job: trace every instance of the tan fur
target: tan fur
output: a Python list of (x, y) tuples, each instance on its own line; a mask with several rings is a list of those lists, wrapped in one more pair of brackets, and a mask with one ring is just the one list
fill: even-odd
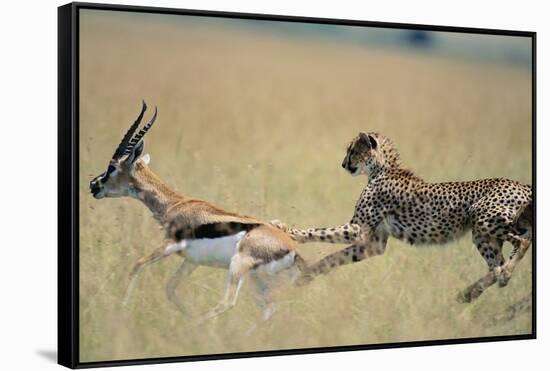
[[(163, 259), (174, 252), (185, 258), (186, 243), (199, 243), (200, 251), (204, 251), (198, 261), (215, 264), (208, 260), (209, 254), (216, 254), (215, 250), (205, 250), (201, 246), (218, 249), (216, 240), (225, 237), (232, 239), (240, 233), (245, 232), (229, 264), (227, 283), (224, 296), (220, 304), (206, 315), (204, 319), (216, 316), (232, 307), (236, 302), (240, 286), (248, 273), (253, 273), (254, 280), (262, 287), (260, 304), (264, 307), (264, 319), (268, 319), (273, 315), (274, 309), (269, 292), (273, 285), (254, 272), (262, 266), (272, 266), (282, 260), (281, 270), (295, 268), (299, 270), (306, 268), (304, 261), (296, 250), (296, 242), (286, 233), (253, 217), (226, 211), (206, 201), (183, 196), (175, 192), (155, 175), (143, 160), (139, 158), (143, 149), (142, 137), (152, 125), (157, 113), (140, 136), (136, 135), (133, 141), (122, 141), (109, 164), (107, 171), (94, 178), (90, 183), (90, 189), (95, 198), (114, 197), (131, 197), (139, 200), (152, 212), (154, 217), (166, 231), (166, 241), (151, 253), (139, 259), (130, 272), (130, 280), (124, 302), (126, 303), (134, 283), (139, 274), (147, 266)], [(195, 269), (197, 264), (184, 260), (170, 278), (166, 290), (168, 299), (183, 310), (176, 294), (176, 290), (181, 281)], [(129, 130), (130, 135), (137, 130), (135, 123)], [(144, 103), (139, 121), (147, 108)]]
[[(246, 234), (240, 244), (238, 258), (230, 270), (226, 294), (219, 305), (204, 316), (204, 320), (217, 316), (233, 306), (236, 302), (239, 281), (250, 272), (262, 265), (278, 259), (292, 251), (296, 254), (296, 264), (299, 269), (303, 269), (305, 265), (304, 261), (296, 250), (296, 242), (286, 233), (255, 218), (226, 211), (205, 201), (182, 196), (173, 191), (152, 172), (147, 165), (138, 162), (135, 167), (130, 178), (130, 183), (135, 189), (136, 197), (148, 207), (162, 225), (177, 222), (178, 226), (185, 225), (192, 229), (204, 224), (219, 222), (257, 223), (261, 225)], [(148, 256), (141, 258), (130, 274), (129, 294), (134, 281), (145, 266), (158, 261), (167, 256), (163, 254), (166, 245)], [(178, 286), (181, 282), (182, 264), (170, 279), (167, 288), (167, 297), (180, 309), (184, 309), (175, 293)], [(174, 242), (173, 231), (167, 230), (167, 245)], [(273, 311), (272, 303), (267, 303), (269, 310)]]

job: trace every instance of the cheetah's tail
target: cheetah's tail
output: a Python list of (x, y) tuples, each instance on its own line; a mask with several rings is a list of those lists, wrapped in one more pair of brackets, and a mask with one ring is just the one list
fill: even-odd
[(522, 225), (528, 226), (532, 227), (533, 217), (533, 209), (532, 200), (530, 200), (529, 203), (525, 204), (519, 211), (516, 215), (515, 220), (514, 218), (514, 223), (519, 226)]

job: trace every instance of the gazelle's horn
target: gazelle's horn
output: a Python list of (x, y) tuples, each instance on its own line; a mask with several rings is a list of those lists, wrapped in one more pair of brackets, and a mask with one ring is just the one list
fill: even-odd
[(149, 122), (137, 133), (135, 135), (130, 141), (127, 147), (126, 146), (125, 154), (129, 154), (133, 150), (134, 146), (138, 144), (153, 125), (157, 117), (157, 107), (155, 107), (155, 110), (153, 115)]
[(135, 121), (130, 127), (122, 139), (114, 154), (113, 155), (112, 159), (117, 159), (123, 156), (129, 143), (130, 139), (140, 124), (144, 114), (147, 108), (145, 101), (142, 101), (142, 107), (141, 111), (139, 115)]

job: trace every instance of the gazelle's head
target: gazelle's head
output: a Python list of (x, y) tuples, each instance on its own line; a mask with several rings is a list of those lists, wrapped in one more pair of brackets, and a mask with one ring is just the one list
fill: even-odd
[(137, 119), (130, 127), (122, 139), (114, 154), (108, 164), (106, 171), (92, 179), (90, 183), (90, 190), (94, 198), (99, 199), (106, 197), (120, 197), (132, 195), (132, 178), (135, 165), (138, 161), (143, 161), (147, 164), (149, 161), (149, 155), (142, 156), (144, 145), (143, 138), (155, 121), (157, 116), (157, 108), (150, 121), (138, 132), (134, 135), (140, 124), (147, 107), (144, 101), (142, 109)]

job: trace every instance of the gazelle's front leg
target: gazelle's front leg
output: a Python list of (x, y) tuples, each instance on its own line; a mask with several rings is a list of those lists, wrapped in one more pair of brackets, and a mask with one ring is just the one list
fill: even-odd
[(314, 279), (316, 275), (325, 274), (342, 265), (358, 262), (371, 257), (384, 254), (386, 248), (388, 236), (384, 234), (375, 234), (365, 236), (361, 243), (355, 244), (327, 256), (316, 263), (309, 266), (303, 270), (301, 275), (296, 281), (296, 285), (303, 285), (308, 283)]
[(127, 303), (132, 290), (135, 284), (136, 279), (145, 267), (160, 260), (165, 257), (165, 250), (167, 243), (162, 245), (151, 253), (139, 259), (132, 269), (129, 275), (129, 281), (124, 298), (122, 304), (125, 306)]
[(266, 321), (270, 319), (274, 314), (276, 310), (275, 305), (273, 301), (272, 294), (272, 287), (275, 281), (275, 277), (268, 280), (264, 277), (260, 276), (254, 271), (250, 273), (251, 282), (254, 288), (254, 297), (256, 301), (261, 307), (263, 311), (263, 320)]
[(167, 284), (166, 289), (166, 295), (169, 301), (176, 305), (181, 312), (185, 314), (188, 314), (184, 307), (181, 303), (177, 295), (176, 291), (182, 280), (191, 274), (198, 266), (188, 261), (183, 260), (174, 272), (170, 277)]

